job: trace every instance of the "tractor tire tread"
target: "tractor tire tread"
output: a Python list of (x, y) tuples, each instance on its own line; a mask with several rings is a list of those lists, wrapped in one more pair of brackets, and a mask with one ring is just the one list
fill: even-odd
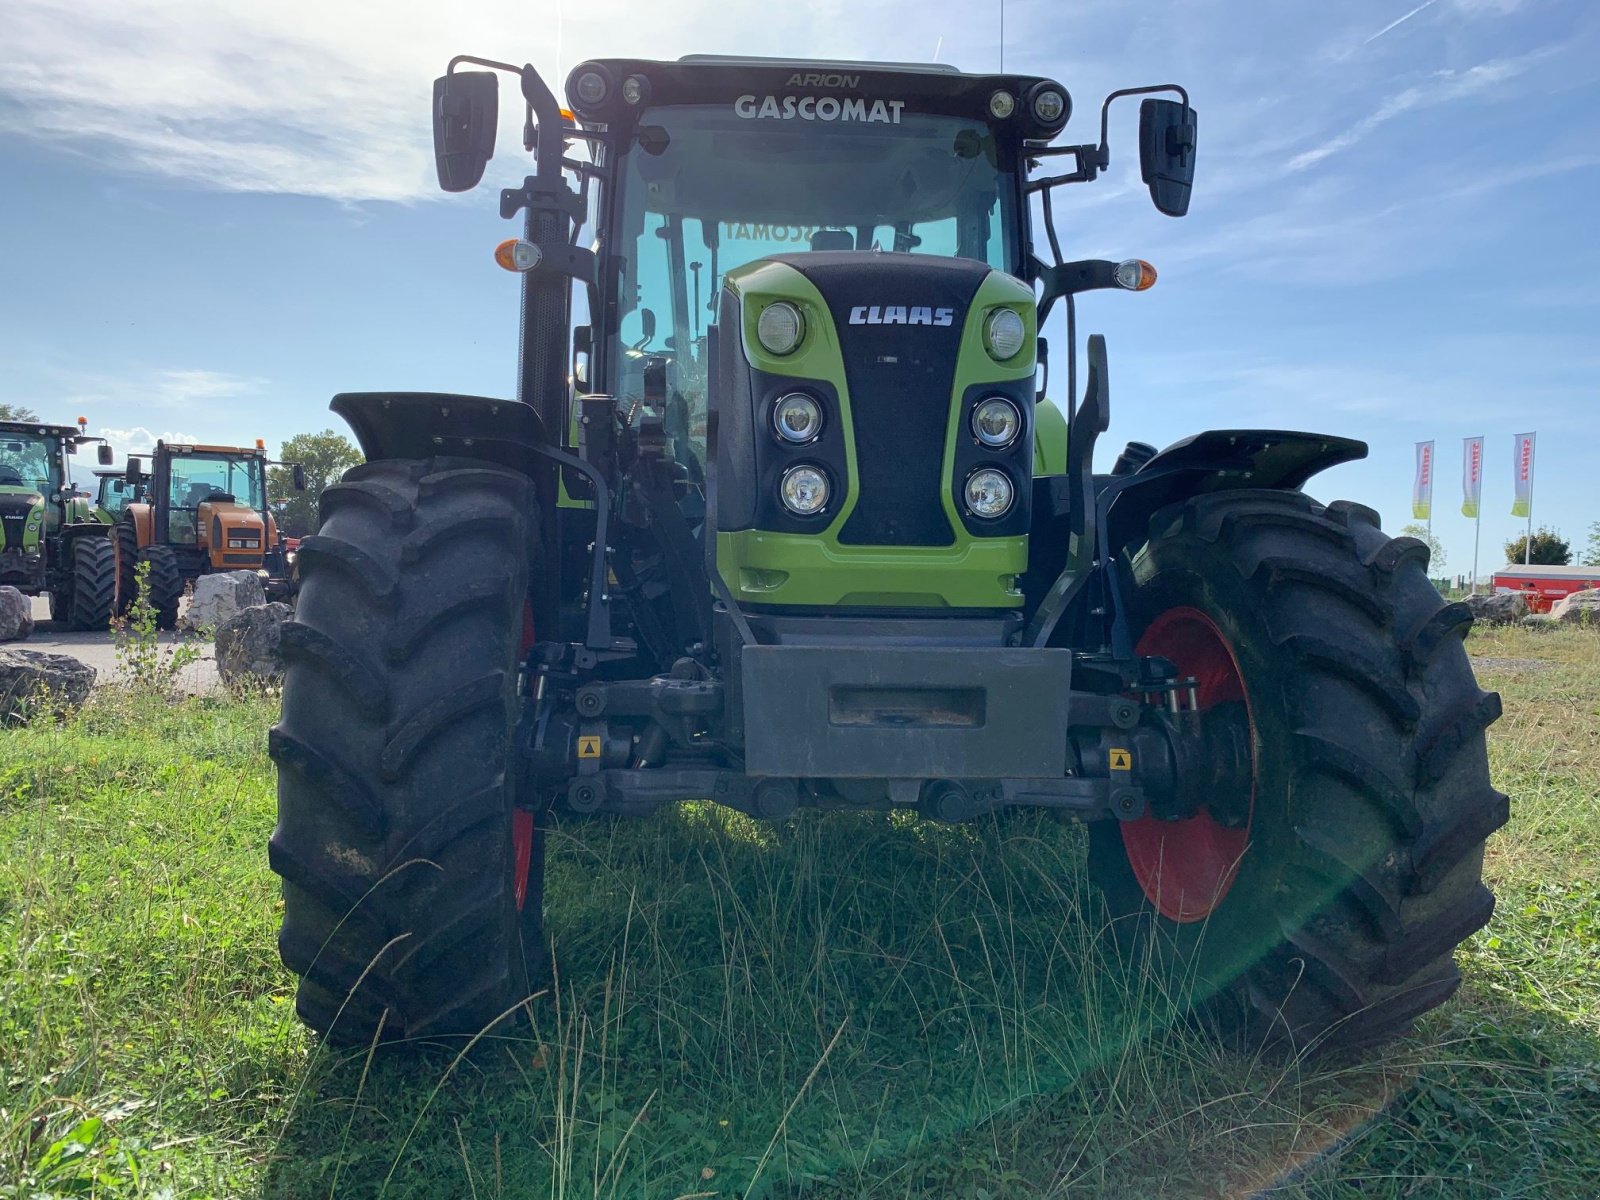
[[(537, 958), (538, 897), (519, 915), (512, 897), (509, 752), (523, 603), (537, 535), (532, 484), (517, 473), (461, 459), (369, 462), (347, 473), (316, 534), (301, 542), (302, 589), (287, 652), (282, 715), (270, 742), (279, 766), (279, 825), (273, 836), (285, 885), (280, 952), (301, 978), (297, 1009), (310, 1026), (337, 1043), (477, 1035), (527, 997), (526, 963)], [(340, 922), (352, 906), (365, 920)]]
[(1199, 1007), (1232, 1033), (1291, 1052), (1341, 1053), (1398, 1037), (1460, 986), (1454, 949), (1491, 919), (1495, 900), (1480, 878), (1483, 843), (1508, 817), (1508, 801), (1489, 782), (1484, 732), (1500, 714), (1499, 697), (1478, 689), (1462, 642), (1471, 615), (1443, 600), (1426, 580), (1427, 547), (1411, 538), (1388, 539), (1367, 507), (1346, 502), (1323, 506), (1300, 492), (1225, 491), (1203, 495), (1155, 514), (1147, 544), (1130, 563), (1144, 621), (1175, 605), (1215, 607), (1250, 665), (1244, 677), (1271, 714), (1271, 729), (1259, 733), (1271, 754), (1275, 818), (1252, 833), (1251, 854), (1234, 886), (1254, 889), (1227, 915), (1232, 894), (1203, 925), (1184, 926), (1157, 916), (1133, 875), (1116, 826), (1091, 825), (1091, 875), (1106, 897), (1113, 928), (1138, 915), (1173, 968), (1207, 976)]

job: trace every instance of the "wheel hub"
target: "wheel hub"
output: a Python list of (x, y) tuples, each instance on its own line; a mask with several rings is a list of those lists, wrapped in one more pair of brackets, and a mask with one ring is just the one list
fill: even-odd
[(1248, 846), (1255, 788), (1254, 731), (1242, 675), (1232, 650), (1219, 628), (1205, 613), (1189, 606), (1166, 610), (1148, 627), (1136, 650), (1141, 655), (1165, 657), (1193, 681), (1194, 709), (1179, 715), (1172, 740), (1178, 785), (1165, 817), (1159, 810), (1120, 826), (1128, 862), (1146, 898), (1167, 919), (1184, 924), (1208, 917), (1225, 898)]

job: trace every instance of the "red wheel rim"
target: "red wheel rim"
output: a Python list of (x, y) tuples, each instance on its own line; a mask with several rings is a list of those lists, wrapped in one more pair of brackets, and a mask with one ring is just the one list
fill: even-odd
[(513, 853), (513, 886), (515, 905), (519, 912), (524, 909), (535, 831), (535, 818), (531, 811), (521, 808), (513, 810), (512, 829)]
[[(1240, 828), (1225, 827), (1202, 808), (1194, 816), (1173, 822), (1148, 815), (1120, 825), (1126, 856), (1142, 892), (1163, 916), (1179, 924), (1202, 920), (1216, 910), (1230, 889), (1249, 840), (1250, 819)], [(1190, 607), (1177, 607), (1161, 613), (1145, 632), (1137, 647), (1138, 655), (1166, 657), (1176, 665), (1180, 676), (1194, 676), (1200, 712), (1220, 703), (1244, 701), (1247, 717), (1251, 711), (1237, 660), (1219, 628), (1203, 611)], [(1249, 810), (1253, 818), (1255, 787), (1253, 778)]]
[[(516, 908), (520, 912), (524, 908), (533, 847), (535, 839), (536, 825), (534, 814), (528, 810), (517, 807), (512, 814), (513, 889)], [(525, 602), (522, 614), (520, 656), (524, 661), (535, 640), (531, 602)]]

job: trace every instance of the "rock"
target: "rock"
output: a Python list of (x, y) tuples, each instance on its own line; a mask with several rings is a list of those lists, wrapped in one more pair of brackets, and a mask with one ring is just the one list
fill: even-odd
[(1592, 588), (1569, 594), (1553, 606), (1550, 616), (1556, 621), (1566, 624), (1582, 625), (1600, 630), (1600, 588)]
[(187, 610), (179, 622), (180, 628), (191, 631), (212, 632), (241, 610), (265, 604), (265, 596), (260, 577), (253, 572), (243, 570), (201, 575), (195, 582), (194, 593)]
[(1535, 613), (1523, 617), (1520, 623), (1523, 627), (1537, 629), (1546, 630), (1557, 627), (1557, 623), (1550, 614)]
[(1479, 624), (1494, 625), (1518, 623), (1528, 612), (1527, 596), (1519, 593), (1491, 593), (1483, 595), (1469, 596), (1464, 601), (1472, 612), (1475, 619)]
[(220, 679), (230, 687), (276, 685), (282, 681), (283, 665), (279, 650), (281, 631), (284, 624), (293, 617), (293, 609), (287, 604), (275, 602), (245, 608), (222, 623), (215, 631), (215, 659)]
[(25, 723), (33, 713), (41, 708), (60, 713), (79, 706), (87, 699), (96, 677), (95, 669), (68, 655), (21, 649), (2, 649), (0, 653), (0, 719), (9, 724)]
[(22, 640), (30, 636), (35, 630), (31, 599), (12, 586), (0, 586), (0, 641)]

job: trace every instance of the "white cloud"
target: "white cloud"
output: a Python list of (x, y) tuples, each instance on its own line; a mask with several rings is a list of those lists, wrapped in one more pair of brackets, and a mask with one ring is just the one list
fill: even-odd
[(50, 403), (69, 407), (107, 403), (123, 411), (141, 411), (149, 409), (193, 409), (222, 401), (247, 397), (259, 392), (267, 381), (207, 369), (191, 368), (144, 370), (131, 368), (126, 370), (75, 375), (64, 380), (60, 396)]
[(1412, 110), (1444, 104), (1473, 96), (1492, 89), (1522, 74), (1541, 54), (1531, 54), (1517, 58), (1492, 60), (1461, 71), (1440, 70), (1424, 82), (1407, 88), (1390, 97), (1371, 113), (1345, 131), (1290, 159), (1286, 166), (1290, 172), (1303, 170), (1357, 144), (1382, 125)]
[[(840, 52), (827, 41), (867, 39), (894, 19), (842, 19), (843, 0), (743, 13), (708, 0), (687, 0), (651, 11), (625, 0), (604, 0), (533, 7), (510, 0), (448, 6), (429, 0), (394, 0), (381, 6), (324, 0), (6, 0), (6, 36), (0, 40), (0, 130), (62, 144), (111, 164), (226, 190), (303, 194), (349, 201), (413, 199), (438, 195), (432, 176), (430, 121), (431, 83), (454, 54), (471, 53), (522, 62), (527, 52), (555, 89), (582, 54), (666, 57), (705, 47), (692, 44), (713, 28), (719, 41), (758, 53), (780, 54), (796, 46)], [(511, 83), (502, 84), (501, 156), (514, 165), (521, 115)]]
[(101, 427), (95, 432), (110, 442), (119, 459), (128, 455), (152, 453), (158, 439), (170, 443), (192, 444), (199, 442), (197, 438), (186, 433), (166, 431), (157, 433), (143, 427), (137, 426), (127, 429)]

